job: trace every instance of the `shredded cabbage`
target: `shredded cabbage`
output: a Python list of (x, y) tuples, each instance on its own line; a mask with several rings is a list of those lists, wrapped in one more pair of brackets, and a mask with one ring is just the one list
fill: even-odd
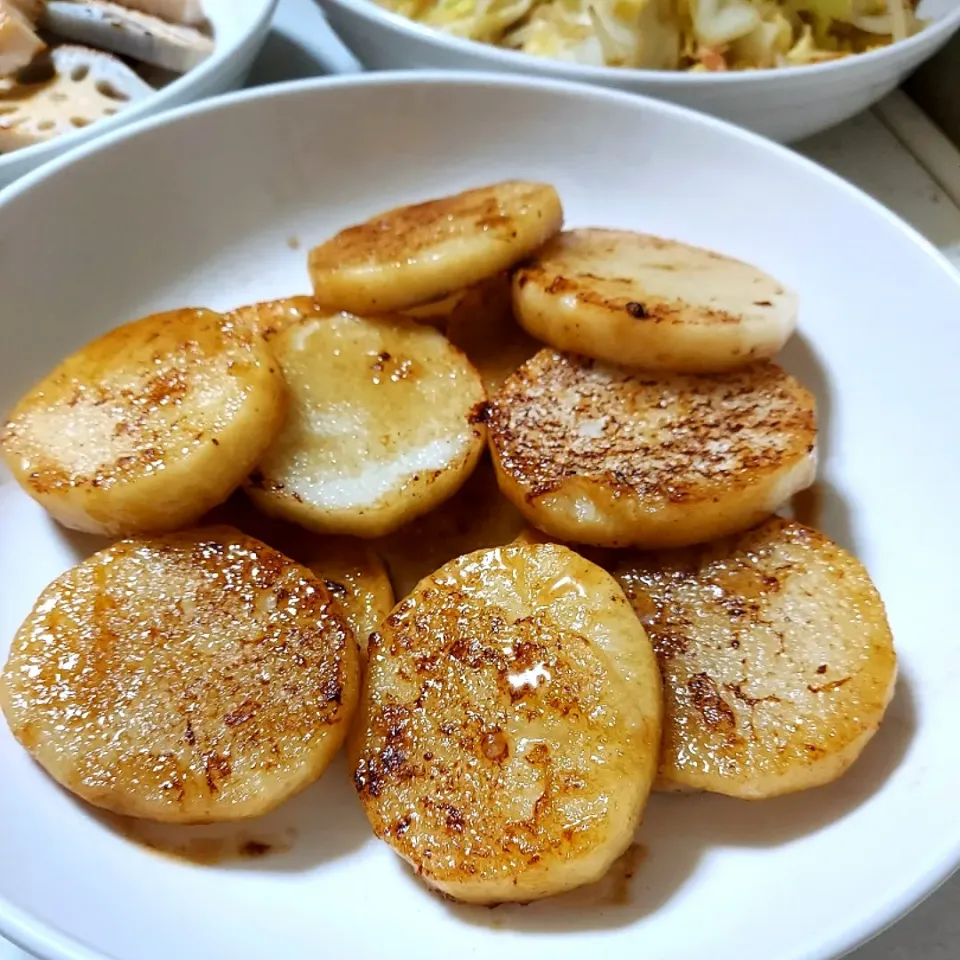
[(803, 65), (848, 56), (904, 39), (924, 28), (913, 12), (915, 0), (376, 0), (396, 13), (456, 36), (511, 48), (531, 55), (590, 65), (668, 70), (714, 71), (758, 69)]

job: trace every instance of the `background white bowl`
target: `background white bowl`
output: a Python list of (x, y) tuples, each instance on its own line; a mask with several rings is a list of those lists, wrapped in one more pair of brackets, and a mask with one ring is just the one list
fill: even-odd
[(800, 68), (726, 73), (689, 73), (582, 66), (532, 56), (450, 36), (384, 10), (371, 0), (317, 0), (338, 35), (366, 69), (387, 70), (416, 68), (491, 71), (526, 74), (592, 84), (643, 94), (676, 103), (731, 121), (780, 142), (796, 141), (841, 122), (880, 100), (926, 59), (935, 54), (960, 27), (960, 0), (922, 0), (920, 12), (934, 20), (922, 33), (887, 48), (837, 61)]
[[(621, 907), (590, 895), (495, 911), (451, 905), (431, 894), (369, 830), (343, 762), (275, 815), (236, 828), (246, 841), (296, 835), (290, 850), (259, 860), (203, 867), (153, 853), (55, 786), (0, 725), (0, 932), (47, 960), (207, 960), (411, 957), (581, 960), (594, 954), (674, 960), (822, 960), (836, 956), (889, 923), (945, 878), (960, 860), (960, 768), (952, 761), (960, 718), (953, 567), (960, 522), (954, 503), (959, 451), (949, 440), (960, 395), (954, 360), (959, 347), (960, 279), (937, 252), (880, 205), (797, 155), (704, 116), (653, 101), (590, 87), (516, 78), (435, 74), (353, 76), (259, 89), (177, 112), (104, 137), (0, 192), (0, 277), (5, 323), (0, 354), (0, 416), (32, 381), (91, 337), (146, 312), (192, 304), (218, 308), (308, 290), (307, 248), (336, 230), (387, 207), (506, 177), (538, 177), (558, 185), (569, 223), (642, 229), (699, 243), (754, 262), (801, 293), (800, 329), (782, 358), (816, 393), (821, 427), (823, 527), (863, 558), (884, 596), (901, 658), (899, 690), (878, 736), (846, 777), (826, 788), (755, 805), (713, 796), (653, 797), (639, 839), (649, 852)], [(61, 530), (15, 485), (0, 465), (0, 657), (43, 586), (99, 542)]]
[(203, 6), (214, 29), (216, 45), (213, 55), (196, 68), (153, 95), (121, 111), (116, 115), (48, 142), (0, 155), (0, 188), (38, 166), (83, 143), (99, 137), (121, 126), (175, 107), (239, 88), (244, 82), (253, 62), (265, 40), (278, 0), (203, 0)]

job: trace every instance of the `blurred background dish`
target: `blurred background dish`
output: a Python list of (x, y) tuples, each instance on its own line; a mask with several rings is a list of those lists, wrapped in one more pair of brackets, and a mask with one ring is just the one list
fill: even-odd
[(119, 126), (156, 113), (241, 86), (266, 37), (278, 0), (126, 0), (121, 4), (105, 0), (0, 0), (0, 187), (75, 146)]
[[(530, 5), (526, 0), (477, 3), (473, 0), (439, 0), (439, 5), (421, 3), (434, 25), (412, 20), (371, 0), (318, 0), (337, 33), (367, 69), (439, 68), (522, 73), (588, 83), (643, 94), (685, 105), (746, 127), (778, 141), (792, 142), (839, 123), (876, 102), (943, 46), (960, 25), (960, 0), (924, 0), (915, 11), (924, 28), (899, 25), (911, 35), (891, 44), (880, 34), (875, 49), (858, 29), (856, 42), (838, 39), (843, 32), (833, 28), (834, 40), (794, 27), (782, 42), (766, 35), (784, 27), (776, 20), (756, 24), (753, 32), (734, 43), (693, 47), (684, 55), (680, 34), (652, 15), (656, 5), (670, 0), (647, 0), (650, 43), (638, 45), (636, 32), (626, 31), (617, 43), (595, 13), (578, 27), (570, 25), (582, 12), (562, 23), (543, 18), (512, 29), (513, 43), (522, 42), (542, 56), (466, 38), (463, 34), (475, 29), (471, 13), (478, 8), (502, 12), (500, 25)], [(737, 30), (735, 10), (731, 5), (714, 7), (713, 35)], [(597, 28), (605, 34), (607, 47), (627, 62), (648, 63), (650, 68), (606, 66)], [(544, 10), (581, 9), (578, 0), (552, 0)], [(382, 0), (398, 9), (417, 10), (417, 0)], [(748, 0), (737, 0), (742, 18), (749, 22), (754, 7)], [(735, 64), (771, 66), (767, 69), (725, 69)], [(867, 51), (840, 56), (851, 44)], [(729, 10), (732, 26), (716, 19)], [(666, 69), (671, 65), (693, 66), (697, 69)], [(491, 25), (486, 36), (501, 36)], [(880, 17), (885, 29), (891, 18)], [(776, 53), (778, 42), (786, 51)], [(846, 9), (842, 2), (832, 9)]]
[(915, 0), (680, 0), (493, 0), (469, 4), (458, 0), (374, 0), (384, 8), (448, 34), (540, 57), (593, 66), (715, 73), (808, 65), (860, 54), (907, 39), (927, 27), (915, 10)]

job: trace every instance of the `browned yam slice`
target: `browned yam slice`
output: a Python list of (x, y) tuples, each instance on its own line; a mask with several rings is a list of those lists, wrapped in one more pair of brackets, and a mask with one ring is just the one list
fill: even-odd
[(269, 340), (270, 347), (282, 371), (290, 397), (290, 410), (283, 426), (259, 462), (246, 490), (260, 509), (319, 533), (376, 537), (390, 533), (453, 496), (471, 474), (485, 448), (485, 393), (479, 375), (468, 361), (439, 331), (400, 317), (359, 318), (345, 313), (329, 317), (303, 319)]
[(533, 900), (598, 880), (631, 843), (656, 769), (662, 709), (660, 679), (650, 643), (616, 583), (607, 573), (565, 548), (553, 544), (481, 550), (445, 564), (392, 612), (371, 649), (360, 714), (350, 738), (356, 785), (375, 833), (410, 863), (427, 883), (456, 899), (477, 903)]
[(349, 227), (310, 252), (309, 265), (317, 302), (328, 308), (363, 314), (378, 314), (430, 304), (512, 267), (530, 254), (561, 228), (563, 215), (559, 197), (551, 185), (516, 180), (468, 190), (458, 194), (390, 210), (356, 226)]
[(543, 350), (517, 371), (490, 400), (489, 438), (501, 489), (533, 525), (560, 540), (597, 546), (654, 548), (704, 542), (750, 527), (773, 513), (798, 490), (812, 484), (816, 467), (816, 431), (814, 397), (774, 363), (761, 363), (737, 372), (708, 376), (644, 375), (584, 358)]
[(323, 581), (331, 595), (340, 605), (355, 635), (362, 659), (366, 656), (367, 640), (394, 607), (395, 601), (390, 578), (382, 560), (368, 542), (351, 537), (314, 535), (293, 524), (271, 517), (258, 511), (247, 497), (238, 494), (207, 516), (207, 522), (229, 524), (265, 543), (308, 568)]
[(744, 534), (711, 545), (678, 551), (624, 555), (612, 569), (652, 639), (664, 680), (666, 711), (660, 778), (663, 788), (705, 790), (757, 800), (818, 786), (838, 778), (856, 759), (877, 730), (894, 690), (897, 669), (892, 637), (881, 599), (861, 563), (820, 533), (791, 521), (775, 518)]
[(211, 311), (186, 309), (148, 317), (110, 331), (67, 358), (17, 403), (0, 438), (6, 462), (20, 485), (56, 519), (70, 528), (109, 535), (137, 535), (169, 532), (192, 524), (227, 497), (247, 476), (280, 427), (286, 410), (286, 389), (278, 365), (262, 340), (250, 331)]
[(359, 664), (351, 629), (322, 581), (273, 549), (230, 528), (212, 528), (148, 540), (126, 540), (113, 545), (60, 576), (45, 591), (15, 637), (0, 683), (0, 705), (15, 736), (55, 780), (88, 802), (120, 814), (166, 822), (195, 823), (240, 819), (264, 814), (318, 778), (341, 745), (358, 698)]

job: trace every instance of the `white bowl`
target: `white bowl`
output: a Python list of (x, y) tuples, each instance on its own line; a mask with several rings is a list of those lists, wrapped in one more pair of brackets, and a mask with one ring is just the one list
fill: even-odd
[[(960, 862), (960, 767), (953, 761), (960, 722), (954, 564), (960, 517), (953, 507), (960, 455), (950, 439), (960, 394), (956, 371), (960, 278), (933, 248), (885, 209), (834, 176), (780, 147), (709, 118), (640, 97), (531, 79), (437, 73), (349, 77), (253, 90), (115, 132), (0, 192), (0, 277), (5, 325), (0, 362), (0, 413), (65, 354), (111, 326), (149, 312), (189, 304), (219, 308), (307, 290), (306, 249), (337, 229), (387, 207), (506, 177), (538, 177), (558, 185), (570, 223), (637, 228), (702, 244), (755, 262), (801, 293), (800, 331), (783, 361), (816, 392), (821, 416), (823, 526), (866, 561), (886, 601), (902, 664), (898, 692), (880, 733), (844, 778), (827, 788), (757, 805), (714, 797), (654, 796), (638, 839), (649, 855), (620, 906), (595, 893), (495, 911), (454, 906), (429, 893), (383, 843), (373, 840), (342, 762), (275, 815), (237, 827), (233, 837), (268, 841), (294, 829), (293, 848), (259, 860), (203, 867), (150, 852), (55, 786), (0, 725), (0, 932), (48, 960), (125, 960), (386, 957), (580, 960), (595, 954), (663, 960), (826, 960), (853, 946), (899, 916), (945, 878)], [(43, 586), (96, 544), (59, 528), (0, 472), (0, 657)]]
[(889, 47), (845, 59), (799, 68), (723, 73), (692, 73), (582, 66), (534, 56), (450, 36), (387, 11), (371, 0), (317, 0), (337, 34), (365, 68), (374, 70), (427, 69), (477, 70), (527, 74), (610, 87), (670, 101), (731, 121), (780, 142), (792, 142), (826, 129), (864, 110), (890, 92), (920, 64), (936, 53), (960, 26), (960, 0), (923, 0), (920, 11), (934, 20), (923, 32)]
[(213, 54), (196, 68), (154, 94), (128, 107), (116, 115), (53, 140), (17, 151), (0, 155), (0, 188), (31, 170), (81, 144), (104, 135), (120, 127), (169, 109), (236, 89), (242, 85), (266, 38), (278, 0), (203, 0), (203, 6), (213, 27), (216, 45)]

